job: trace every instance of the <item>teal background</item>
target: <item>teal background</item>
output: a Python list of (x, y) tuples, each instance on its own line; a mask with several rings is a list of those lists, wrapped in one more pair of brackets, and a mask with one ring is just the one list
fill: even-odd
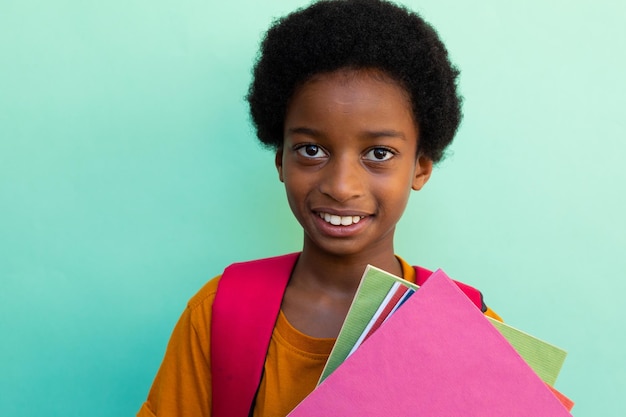
[[(0, 8), (0, 416), (133, 416), (144, 400), (173, 327), (186, 301), (201, 285), (231, 262), (299, 250), (302, 235), (288, 208), (273, 166), (273, 155), (256, 144), (243, 101), (260, 35), (272, 19), (306, 3), (299, 1), (113, 0), (106, 2), (70, 0), (2, 0)], [(397, 234), (397, 252), (408, 260), (431, 268), (442, 267), (451, 275), (483, 289), (488, 303), (510, 323), (570, 351), (556, 387), (575, 400), (574, 416), (622, 416), (626, 366), (623, 344), (626, 255), (625, 139), (626, 5), (621, 1), (459, 1), (423, 0), (404, 3), (423, 14), (438, 30), (462, 72), (461, 89), (465, 99), (465, 119), (449, 154), (422, 192), (414, 194)]]

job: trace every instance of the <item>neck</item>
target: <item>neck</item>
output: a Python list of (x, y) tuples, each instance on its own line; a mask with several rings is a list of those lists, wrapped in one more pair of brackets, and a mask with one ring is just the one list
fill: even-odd
[(348, 294), (354, 294), (359, 284), (365, 269), (368, 264), (375, 266), (398, 276), (402, 276), (402, 266), (396, 257), (392, 246), (386, 248), (378, 248), (367, 253), (361, 253), (353, 255), (341, 255), (331, 254), (320, 250), (316, 246), (308, 244), (305, 240), (303, 251), (296, 265), (292, 279), (297, 280), (299, 285), (304, 285), (331, 292), (338, 292)]

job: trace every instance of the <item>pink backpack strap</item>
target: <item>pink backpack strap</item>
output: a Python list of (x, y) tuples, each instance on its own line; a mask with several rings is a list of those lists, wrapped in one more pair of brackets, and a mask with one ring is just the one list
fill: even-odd
[[(484, 303), (482, 293), (478, 290), (468, 285), (458, 281), (454, 281), (455, 283), (476, 306), (483, 312), (487, 311), (487, 307)], [(418, 266), (414, 266), (416, 273), (416, 284), (421, 286), (432, 275), (432, 271)]]
[(212, 309), (211, 330), (212, 413), (212, 417), (248, 417), (262, 376), (266, 354), (285, 290), (299, 253), (294, 253), (277, 257), (235, 264), (226, 268), (220, 279)]

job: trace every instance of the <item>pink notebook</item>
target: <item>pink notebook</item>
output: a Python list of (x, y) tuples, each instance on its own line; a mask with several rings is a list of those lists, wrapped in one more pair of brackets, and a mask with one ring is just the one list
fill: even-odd
[(467, 417), (503, 416), (510, 417), (558, 417), (571, 415), (556, 397), (506, 340), (446, 275), (440, 269), (377, 331), (300, 404), (288, 415), (292, 417), (358, 416)]

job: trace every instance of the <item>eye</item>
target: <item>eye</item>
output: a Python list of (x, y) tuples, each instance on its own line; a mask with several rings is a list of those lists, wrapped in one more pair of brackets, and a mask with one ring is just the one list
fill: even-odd
[(393, 157), (394, 153), (390, 149), (382, 147), (377, 147), (370, 150), (365, 154), (364, 159), (372, 161), (380, 162), (381, 161), (385, 161)]
[(322, 158), (328, 155), (326, 153), (319, 145), (309, 144), (304, 144), (299, 146), (295, 149), (298, 154), (304, 157), (309, 158)]

